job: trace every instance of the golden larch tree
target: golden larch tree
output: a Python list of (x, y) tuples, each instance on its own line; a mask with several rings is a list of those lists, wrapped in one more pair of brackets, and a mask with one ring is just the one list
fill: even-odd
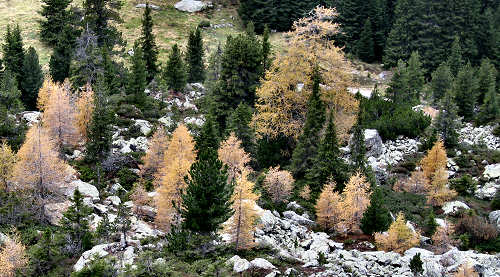
[(75, 107), (72, 105), (70, 95), (70, 89), (64, 86), (64, 85), (56, 85), (56, 87), (50, 94), (44, 109), (44, 113), (42, 119), (42, 123), (45, 129), (46, 128), (58, 147), (67, 146), (75, 146), (78, 142), (79, 139), (76, 121), (76, 114)]
[(416, 170), (412, 172), (410, 177), (408, 178), (399, 179), (394, 186), (393, 189), (400, 192), (403, 191), (418, 194), (422, 194), (426, 193), (428, 186), (429, 181), (422, 170)]
[(3, 246), (0, 246), (0, 276), (5, 277), (15, 277), (17, 272), (23, 269), (27, 266), (29, 261), (28, 257), (26, 253), (26, 247), (22, 244), (18, 235), (16, 235), (7, 238), (4, 242)]
[(299, 19), (293, 26), (293, 30), (287, 34), (288, 43), (285, 51), (276, 57), (270, 68), (266, 73), (261, 85), (257, 90), (256, 112), (252, 121), (258, 136), (275, 137), (282, 134), (288, 137), (298, 138), (302, 131), (305, 121), (308, 99), (312, 91), (312, 84), (308, 74), (313, 71), (313, 66), (320, 65), (322, 80), (321, 96), (330, 109), (335, 112), (335, 123), (339, 139), (344, 142), (348, 137), (348, 132), (356, 121), (359, 103), (352, 94), (348, 91), (348, 87), (353, 85), (352, 76), (352, 67), (344, 55), (341, 48), (336, 47), (331, 40), (331, 36), (339, 32), (339, 25), (324, 19), (337, 17), (337, 12), (333, 9), (318, 7), (310, 17)]
[(438, 140), (428, 152), (426, 156), (421, 160), (420, 164), (425, 175), (431, 182), (436, 172), (440, 169), (446, 169), (447, 161), (446, 149), (445, 149), (443, 141)]
[(457, 193), (447, 187), (448, 179), (448, 173), (446, 168), (447, 162), (446, 150), (442, 141), (438, 140), (424, 158), (420, 162), (424, 175), (428, 180), (426, 188), (427, 192), (427, 203), (436, 206), (440, 206), (455, 197), (456, 197)]
[(236, 250), (251, 248), (254, 244), (254, 239), (255, 223), (257, 218), (256, 201), (258, 200), (258, 196), (253, 192), (254, 184), (248, 180), (248, 170), (243, 170), (236, 180), (236, 184), (232, 198), (234, 214), (225, 225), (226, 233), (231, 234), (231, 240), (235, 245)]
[(185, 125), (179, 125), (173, 133), (167, 149), (164, 156), (164, 167), (160, 169), (161, 173), (160, 186), (155, 200), (157, 209), (156, 223), (161, 229), (169, 231), (171, 225), (175, 225), (180, 223), (180, 218), (174, 206), (179, 204), (181, 200), (181, 196), (183, 191), (187, 186), (184, 179), (196, 157), (193, 139)]
[(38, 95), (37, 104), (37, 108), (42, 112), (44, 111), (49, 101), (49, 97), (52, 93), (58, 87), (50, 78), (46, 78), (44, 81), (42, 86), (39, 91)]
[(14, 167), (12, 181), (13, 181), (14, 189), (31, 191), (38, 200), (46, 200), (48, 197), (57, 193), (57, 187), (63, 181), (67, 171), (68, 166), (64, 161), (59, 158), (59, 154), (53, 141), (50, 137), (47, 130), (43, 129), (39, 124), (35, 124), (28, 130), (24, 144), (21, 147), (17, 154), (17, 161)]
[(385, 251), (393, 251), (402, 254), (407, 250), (419, 244), (419, 235), (415, 233), (406, 225), (406, 221), (404, 215), (400, 212), (397, 217), (396, 221), (391, 224), (386, 234), (377, 232), (375, 235), (375, 241), (378, 249)]
[(232, 131), (230, 135), (226, 140), (222, 142), (220, 147), (218, 151), (218, 156), (221, 161), (228, 166), (228, 181), (232, 182), (240, 177), (243, 171), (245, 170), (249, 171), (251, 169), (248, 165), (251, 159), (249, 154), (245, 152), (242, 146), (240, 141)]
[(292, 191), (292, 185), (294, 181), (293, 177), (289, 171), (284, 170), (280, 170), (279, 166), (275, 167), (271, 167), (265, 177), (263, 185), (265, 190), (266, 190), (270, 197), (273, 202), (278, 203), (282, 202), (286, 202)]
[(81, 91), (76, 104), (77, 110), (76, 121), (78, 129), (80, 135), (86, 142), (87, 138), (87, 130), (90, 123), (92, 119), (92, 115), (94, 110), (94, 93), (90, 84), (86, 84), (83, 90)]
[(341, 216), (341, 198), (338, 192), (335, 191), (335, 182), (331, 181), (325, 185), (317, 201), (315, 208), (316, 210), (317, 222), (324, 230), (329, 231), (334, 229), (338, 223)]
[(341, 216), (337, 230), (343, 234), (360, 231), (361, 220), (365, 211), (368, 207), (370, 203), (370, 184), (362, 174), (358, 172), (355, 175), (351, 176), (342, 194), (341, 208)]
[(142, 176), (152, 176), (155, 182), (159, 182), (161, 178), (158, 174), (160, 173), (160, 169), (164, 167), (165, 157), (165, 153), (169, 145), (169, 141), (166, 130), (162, 127), (158, 127), (158, 129), (154, 133), (148, 143), (148, 149), (145, 156), (143, 158), (143, 165), (141, 168)]
[(300, 197), (306, 200), (310, 200), (311, 196), (311, 191), (309, 185), (305, 185), (300, 192)]
[(7, 181), (12, 177), (13, 171), (14, 166), (16, 161), (16, 156), (15, 154), (5, 140), (3, 140), (0, 145), (0, 190), (5, 190), (7, 187)]

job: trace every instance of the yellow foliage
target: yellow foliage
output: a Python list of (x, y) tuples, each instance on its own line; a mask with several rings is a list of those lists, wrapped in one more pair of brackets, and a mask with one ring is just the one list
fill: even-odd
[(49, 97), (56, 88), (57, 90), (57, 86), (50, 78), (46, 78), (43, 83), (42, 87), (40, 89), (38, 94), (37, 105), (38, 109), (42, 112), (44, 111), (49, 101)]
[(156, 223), (161, 228), (165, 230), (170, 230), (170, 225), (175, 225), (180, 223), (180, 218), (175, 209), (172, 202), (177, 206), (181, 199), (182, 192), (187, 186), (184, 179), (196, 157), (194, 149), (194, 144), (193, 139), (185, 125), (179, 125), (173, 133), (169, 144), (164, 156), (164, 162), (165, 166), (160, 170), (160, 186), (158, 190), (158, 194), (155, 200), (157, 209)]
[(135, 212), (140, 215), (144, 215), (142, 213), (142, 206), (145, 206), (150, 204), (151, 200), (146, 191), (141, 183), (139, 183), (134, 185), (133, 191), (131, 195), (130, 194), (130, 199), (134, 202)]
[(264, 187), (269, 194), (271, 198), (275, 203), (286, 202), (292, 191), (292, 185), (294, 181), (293, 177), (289, 171), (284, 170), (280, 170), (279, 166), (275, 167), (271, 167), (266, 175), (264, 182)]
[(7, 181), (12, 177), (13, 171), (14, 166), (16, 161), (16, 156), (15, 154), (5, 140), (4, 139), (0, 145), (0, 190), (5, 190), (7, 187)]
[(70, 98), (70, 87), (65, 84), (61, 85), (57, 84), (49, 95), (48, 100), (44, 107), (44, 112), (42, 120), (44, 128), (46, 128), (58, 147), (69, 145), (74, 146), (78, 143), (79, 137), (76, 121), (76, 113)]
[(446, 169), (447, 161), (446, 151), (444, 145), (443, 141), (437, 140), (434, 145), (428, 152), (426, 156), (422, 159), (420, 163), (424, 173), (427, 178), (432, 181), (435, 174), (439, 169)]
[(20, 238), (16, 235), (11, 238), (6, 239), (3, 246), (0, 250), (0, 276), (5, 277), (12, 277), (16, 276), (16, 272), (26, 267), (29, 261), (29, 260), (26, 254), (26, 247), (20, 242)]
[(56, 147), (50, 138), (48, 131), (35, 124), (28, 130), (24, 144), (21, 147), (17, 154), (17, 162), (14, 167), (12, 179), (16, 190), (26, 190), (33, 191), (35, 197), (41, 199), (45, 199), (50, 195), (56, 192), (56, 187), (64, 179), (68, 165), (59, 158), (59, 154)]
[(258, 196), (253, 192), (254, 184), (248, 180), (248, 170), (243, 170), (237, 178), (236, 184), (232, 198), (234, 214), (225, 225), (225, 231), (231, 235), (231, 240), (235, 245), (236, 250), (251, 248), (254, 244), (254, 238), (255, 222), (257, 218), (256, 203)]
[(454, 277), (479, 277), (479, 274), (476, 272), (475, 271), (472, 265), (471, 266), (469, 262), (462, 264), (459, 268), (457, 273), (454, 274)]
[(404, 217), (403, 213), (400, 212), (397, 217), (396, 221), (391, 224), (386, 234), (380, 233), (375, 233), (375, 241), (378, 248), (384, 251), (393, 251), (401, 254), (405, 251), (419, 244), (419, 236), (417, 233), (413, 233), (410, 228), (406, 225), (406, 221)]
[[(341, 49), (335, 46), (333, 41), (326, 39), (338, 32), (338, 25), (323, 19), (337, 16), (335, 10), (318, 7), (312, 16), (301, 19), (294, 23), (293, 31), (288, 34), (287, 52), (277, 56), (264, 78), (261, 85), (256, 92), (257, 97), (256, 108), (257, 112), (254, 116), (253, 121), (258, 136), (264, 136), (275, 137), (281, 134), (297, 138), (301, 133), (305, 121), (307, 101), (312, 90), (312, 84), (308, 75), (312, 70), (314, 65), (318, 64), (321, 70), (322, 79), (321, 96), (330, 109), (335, 110), (335, 122), (339, 139), (344, 142), (347, 138), (349, 129), (355, 124), (359, 103), (347, 89), (352, 83), (351, 65), (345, 57)], [(297, 85), (305, 82), (303, 89), (299, 90)]]
[(230, 136), (222, 143), (218, 151), (218, 156), (221, 161), (228, 166), (228, 181), (231, 182), (236, 179), (241, 177), (242, 172), (245, 170), (249, 171), (250, 167), (247, 165), (250, 161), (250, 155), (244, 151), (243, 147), (241, 146), (241, 142), (232, 131)]
[(87, 84), (84, 90), (82, 90), (76, 104), (77, 108), (77, 114), (76, 118), (78, 130), (81, 137), (86, 141), (87, 139), (87, 129), (91, 121), (94, 108), (94, 93), (90, 84)]
[(428, 186), (429, 181), (421, 170), (417, 170), (412, 172), (410, 178), (406, 179), (399, 179), (394, 186), (393, 189), (400, 192), (403, 191), (417, 194), (421, 194), (426, 193)]
[(311, 194), (310, 196), (311, 191), (309, 185), (305, 185), (307, 186), (304, 186), (300, 193), (300, 197), (306, 200), (310, 200)]
[[(159, 127), (155, 132), (151, 138), (148, 143), (148, 150), (143, 158), (142, 175), (148, 175), (153, 176), (157, 183), (161, 178), (160, 173), (160, 169), (164, 167), (164, 156), (169, 144), (169, 142), (166, 131), (163, 127)], [(156, 183), (155, 186), (159, 186)]]
[(325, 185), (318, 199), (315, 207), (316, 211), (317, 218), (317, 222), (323, 229), (328, 231), (334, 229), (337, 225), (340, 219), (342, 210), (341, 203), (341, 198), (338, 192), (334, 191), (335, 187), (335, 182), (331, 181)]
[(340, 221), (336, 230), (344, 234), (351, 232), (356, 232), (360, 230), (361, 220), (365, 211), (368, 207), (370, 203), (370, 184), (366, 180), (365, 176), (358, 172), (350, 178), (342, 194), (342, 200), (341, 204), (342, 210)]

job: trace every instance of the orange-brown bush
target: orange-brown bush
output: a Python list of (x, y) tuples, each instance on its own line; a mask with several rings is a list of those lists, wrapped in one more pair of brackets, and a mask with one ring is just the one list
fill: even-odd
[(498, 232), (495, 227), (495, 226), (487, 222), (484, 218), (474, 215), (465, 215), (461, 217), (456, 225), (456, 233), (461, 234), (468, 233), (471, 237), (472, 242), (478, 243), (481, 242), (496, 238), (498, 236)]

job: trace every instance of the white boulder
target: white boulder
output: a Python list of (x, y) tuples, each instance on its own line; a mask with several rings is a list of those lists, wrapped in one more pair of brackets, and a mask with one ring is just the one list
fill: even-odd
[(490, 199), (494, 197), (499, 189), (500, 189), (500, 183), (492, 182), (488, 182), (482, 186), (477, 188), (474, 195), (478, 198), (481, 199)]
[(202, 1), (190, 0), (183, 0), (177, 3), (173, 6), (178, 10), (192, 13), (201, 11), (205, 9), (209, 6), (209, 4)]
[(233, 265), (233, 271), (237, 273), (240, 273), (245, 271), (249, 269), (251, 266), (250, 262), (249, 262), (245, 259), (240, 258), (238, 255), (235, 255), (226, 262), (229, 265)]
[(109, 253), (108, 250), (115, 244), (100, 244), (102, 245), (97, 245), (95, 246), (91, 249), (83, 253), (77, 262), (73, 267), (74, 271), (79, 271), (82, 269), (90, 262), (95, 258), (101, 258), (106, 256), (110, 254)]
[(74, 193), (75, 189), (78, 189), (83, 196), (92, 198), (95, 203), (99, 200), (99, 193), (98, 189), (94, 186), (79, 179), (75, 180), (70, 183), (64, 188), (61, 189), (65, 190), (63, 192), (66, 197), (71, 198), (72, 198)]
[(487, 178), (488, 180), (493, 179), (495, 179), (500, 177), (500, 163), (496, 163), (498, 164), (487, 165), (483, 173), (483, 177)]
[(463, 210), (467, 210), (470, 209), (467, 204), (464, 203), (460, 201), (451, 201), (445, 203), (442, 208), (444, 212), (445, 215), (456, 215), (459, 211)]
[(254, 268), (268, 270), (276, 269), (276, 267), (270, 263), (270, 262), (265, 259), (261, 258), (255, 258), (255, 259), (250, 262), (250, 263), (253, 269)]
[[(156, 5), (148, 3), (149, 7), (153, 10), (160, 10), (160, 7)], [(146, 8), (146, 4), (142, 3), (140, 4), (138, 4), (134, 7), (139, 8)]]
[(59, 223), (63, 215), (63, 214), (68, 208), (71, 204), (71, 202), (69, 201), (64, 201), (66, 202), (53, 203), (49, 203), (44, 205), (44, 214), (45, 216), (52, 225), (59, 225)]
[(495, 225), (498, 231), (499, 230), (500, 232), (500, 210), (496, 210), (489, 213), (489, 217), (488, 217), (491, 224)]
[(136, 119), (135, 121), (135, 125), (139, 127), (142, 134), (146, 136), (147, 135), (151, 132), (151, 127), (152, 127), (150, 122), (145, 120), (140, 119)]
[(22, 113), (22, 118), (26, 121), (29, 126), (33, 126), (31, 125), (36, 124), (39, 122), (41, 113), (37, 111), (27, 111)]

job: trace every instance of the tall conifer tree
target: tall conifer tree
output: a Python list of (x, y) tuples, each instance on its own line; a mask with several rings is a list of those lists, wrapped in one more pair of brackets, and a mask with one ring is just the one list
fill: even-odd
[(162, 77), (166, 84), (168, 88), (173, 90), (177, 92), (181, 92), (184, 88), (186, 84), (187, 80), (187, 74), (186, 76), (185, 66), (181, 54), (177, 44), (172, 45), (172, 51), (169, 56), (167, 64), (164, 68), (162, 73)]
[(319, 144), (318, 138), (325, 122), (325, 105), (321, 98), (321, 91), (320, 87), (321, 77), (319, 66), (315, 66), (311, 74), (312, 86), (312, 92), (309, 98), (307, 108), (306, 120), (303, 131), (297, 142), (297, 146), (293, 153), (291, 163), (291, 171), (293, 172), (295, 180), (304, 178), (307, 169), (312, 167), (313, 162), (313, 158), (317, 155)]
[(203, 43), (201, 32), (200, 28), (196, 28), (195, 32), (191, 31), (189, 36), (187, 49), (186, 56), (186, 61), (188, 73), (188, 82), (192, 83), (197, 82), (203, 82), (205, 78), (205, 71), (203, 59), (204, 54)]
[(11, 71), (14, 75), (17, 81), (17, 86), (20, 87), (20, 83), (22, 76), (22, 69), (25, 55), (23, 47), (23, 41), (19, 24), (12, 30), (8, 24), (6, 32), (4, 39), (4, 43), (2, 46), (3, 58), (3, 62), (5, 69)]
[(36, 104), (38, 96), (38, 92), (42, 85), (44, 77), (43, 74), (42, 69), (39, 63), (38, 55), (33, 47), (30, 47), (25, 58), (23, 63), (21, 83), (21, 88), (22, 94), (21, 98), (23, 102), (26, 109), (32, 110), (36, 110)]
[(145, 90), (147, 83), (147, 71), (143, 53), (141, 48), (137, 41), (134, 46), (134, 54), (132, 57), (132, 66), (128, 81), (127, 88), (127, 94), (133, 98), (133, 103), (137, 105), (140, 109), (144, 108), (144, 105), (146, 101), (146, 97)]
[(142, 22), (142, 28), (141, 45), (144, 57), (146, 67), (147, 71), (147, 81), (151, 82), (157, 73), (158, 72), (157, 61), (158, 51), (153, 32), (153, 22), (151, 14), (151, 8), (148, 2), (143, 15)]
[(346, 174), (347, 170), (347, 166), (341, 158), (336, 131), (333, 111), (330, 111), (327, 128), (325, 133), (320, 143), (318, 153), (314, 159), (310, 169), (309, 167), (306, 172), (305, 178), (309, 187), (314, 194), (317, 195), (322, 191), (324, 185), (331, 176), (337, 185), (335, 189), (342, 191), (348, 179)]
[(431, 86), (433, 102), (438, 103), (444, 96), (447, 90), (451, 89), (453, 79), (450, 68), (447, 63), (443, 62), (432, 74)]
[(51, 46), (56, 46), (60, 36), (71, 21), (71, 14), (68, 8), (72, 2), (72, 0), (42, 0), (43, 3), (41, 11), (38, 13), (45, 18), (39, 21), (40, 27), (40, 37), (42, 41)]
[(469, 120), (473, 118), (474, 114), (474, 108), (476, 103), (477, 91), (478, 86), (474, 68), (469, 63), (461, 69), (458, 73), (453, 86), (453, 90), (455, 95), (455, 101), (458, 107), (458, 114), (464, 117), (465, 120)]
[(370, 195), (370, 204), (367, 209), (364, 213), (361, 222), (361, 230), (366, 234), (372, 234), (376, 232), (382, 232), (386, 231), (389, 227), (391, 223), (391, 219), (389, 211), (385, 206), (384, 197), (380, 188), (378, 188)]
[(371, 22), (369, 18), (367, 18), (365, 22), (359, 39), (357, 42), (356, 47), (356, 51), (355, 51), (357, 55), (361, 60), (369, 63), (374, 61), (375, 57), (374, 48), (374, 44), (372, 30), (372, 26)]
[(436, 129), (440, 134), (443, 141), (447, 147), (453, 147), (457, 145), (458, 141), (458, 135), (457, 131), (460, 125), (459, 119), (457, 113), (457, 108), (453, 94), (452, 90), (450, 89), (446, 91), (444, 96), (440, 103), (440, 112), (436, 121)]

